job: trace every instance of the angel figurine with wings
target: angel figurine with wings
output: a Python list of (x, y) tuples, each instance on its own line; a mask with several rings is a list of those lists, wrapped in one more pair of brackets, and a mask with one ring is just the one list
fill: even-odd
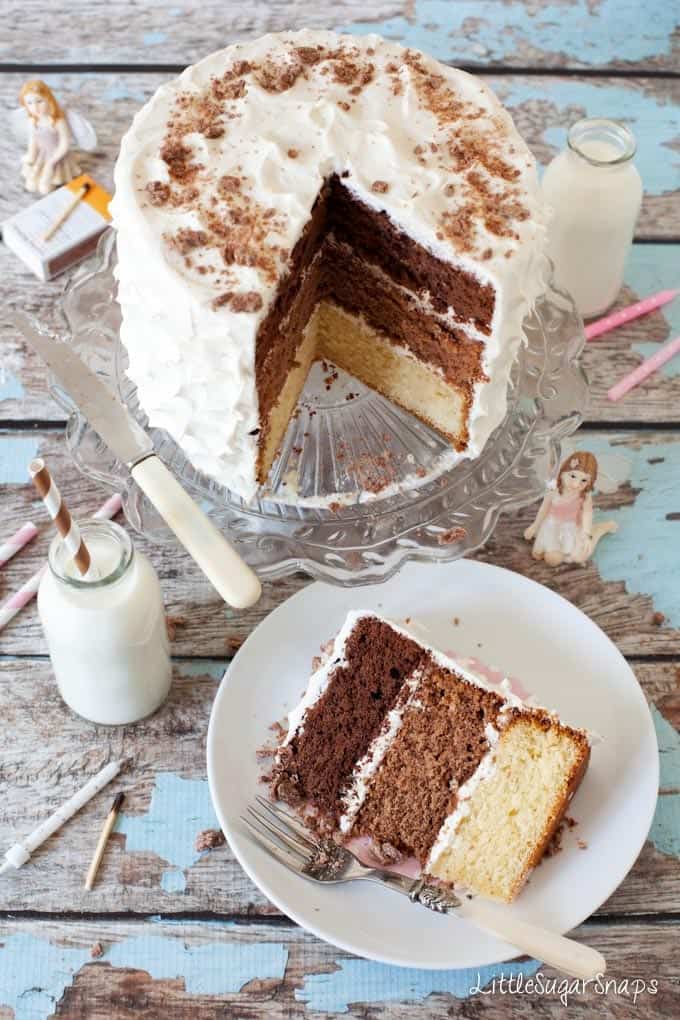
[(593, 504), (591, 492), (598, 477), (598, 461), (592, 453), (584, 451), (574, 451), (565, 458), (559, 469), (557, 478), (546, 494), (534, 522), (524, 533), (525, 540), (533, 542), (532, 556), (536, 559), (543, 559), (549, 566), (556, 566), (564, 562), (583, 564), (589, 559), (602, 536), (618, 531), (618, 524), (614, 521), (593, 522)]
[(49, 87), (42, 80), (34, 79), (25, 83), (19, 95), (20, 107), (11, 114), (11, 125), (14, 135), (22, 142), (29, 144), (22, 162), (22, 174), (27, 190), (45, 195), (58, 186), (67, 183), (81, 173), (80, 168), (70, 148), (72, 144), (85, 151), (93, 151), (96, 146), (96, 134), (91, 124), (81, 115), (71, 110), (63, 111)]

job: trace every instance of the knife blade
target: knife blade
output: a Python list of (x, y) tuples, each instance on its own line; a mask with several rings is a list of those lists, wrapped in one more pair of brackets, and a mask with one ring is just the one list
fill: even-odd
[(67, 392), (93, 428), (116, 456), (130, 468), (142, 458), (155, 452), (150, 438), (111, 391), (82, 360), (69, 345), (35, 328), (27, 316), (19, 312), (11, 312), (7, 317), (20, 331), (26, 340), (47, 365), (63, 389)]
[(241, 558), (156, 455), (151, 439), (112, 392), (82, 360), (69, 345), (36, 328), (26, 314), (13, 310), (4, 317), (20, 331), (32, 348), (37, 352), (104, 442), (130, 470), (133, 478), (225, 601), (238, 608), (245, 608), (257, 602), (261, 593), (260, 583), (255, 573)]

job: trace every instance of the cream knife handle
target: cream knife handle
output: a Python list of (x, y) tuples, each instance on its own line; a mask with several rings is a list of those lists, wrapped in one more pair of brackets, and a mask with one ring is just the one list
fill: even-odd
[(151, 455), (133, 466), (131, 472), (135, 481), (150, 500), (181, 543), (225, 601), (236, 608), (246, 608), (256, 603), (261, 596), (261, 585), (255, 573), (240, 557), (157, 456)]
[(515, 946), (523, 952), (536, 958), (570, 976), (583, 979), (592, 978), (606, 971), (606, 962), (603, 956), (595, 950), (551, 931), (513, 917), (500, 906), (477, 899), (463, 901), (457, 915), (490, 932)]

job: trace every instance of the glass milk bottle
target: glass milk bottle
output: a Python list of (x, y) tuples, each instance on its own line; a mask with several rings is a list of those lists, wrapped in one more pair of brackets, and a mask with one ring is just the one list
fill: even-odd
[(631, 244), (642, 197), (642, 183), (638, 172), (632, 161), (636, 150), (635, 138), (627, 127), (614, 121), (598, 118), (578, 120), (568, 131), (568, 149), (559, 154), (546, 169), (543, 179), (543, 192), (553, 216), (548, 232), (548, 253), (554, 264), (557, 283), (570, 292), (583, 318), (601, 315), (615, 300), (622, 284), (625, 259)]
[(43, 575), (38, 594), (38, 608), (59, 690), (65, 702), (77, 714), (95, 723), (116, 725), (134, 722), (153, 713), (167, 697), (171, 681), (171, 667), (162, 596), (158, 577), (147, 558), (135, 550), (128, 534), (116, 524), (108, 521), (90, 520), (80, 524), (82, 537), (91, 555), (95, 580), (87, 580), (80, 574), (59, 536), (55, 537), (49, 551), (48, 568)]

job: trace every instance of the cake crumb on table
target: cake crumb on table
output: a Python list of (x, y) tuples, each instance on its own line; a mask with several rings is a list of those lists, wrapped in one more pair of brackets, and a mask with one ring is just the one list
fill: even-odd
[(166, 618), (166, 627), (168, 635), (168, 638), (171, 642), (175, 640), (178, 628), (185, 626), (187, 622), (187, 617), (180, 615), (168, 615)]
[(92, 945), (90, 949), (90, 956), (92, 960), (100, 959), (104, 954), (104, 949), (100, 941), (95, 941)]
[(199, 832), (196, 836), (194, 845), (197, 852), (209, 850), (219, 847), (225, 844), (226, 840), (222, 831), (217, 829), (207, 829)]
[(437, 540), (440, 545), (454, 544), (466, 538), (467, 534), (467, 530), (460, 526), (455, 526), (441, 533), (437, 536)]
[(652, 616), (652, 621), (653, 625), (658, 627), (662, 626), (666, 619), (665, 613), (659, 611), (655, 611)]

